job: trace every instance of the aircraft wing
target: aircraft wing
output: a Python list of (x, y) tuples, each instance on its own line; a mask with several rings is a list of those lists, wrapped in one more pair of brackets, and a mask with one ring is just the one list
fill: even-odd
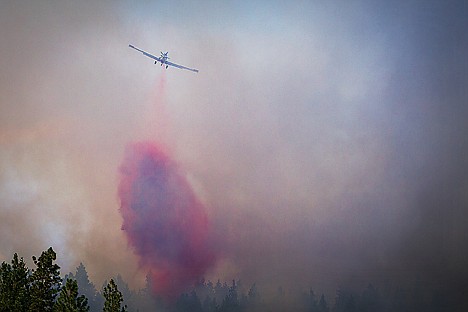
[(181, 69), (189, 70), (195, 72), (197, 72), (198, 74), (199, 70), (198, 69), (194, 69), (190, 68), (180, 65), (167, 61), (165, 61), (164, 64), (175, 67)]
[(129, 43), (129, 47), (134, 49), (142, 53), (146, 56), (151, 58), (157, 61), (162, 62), (161, 58), (155, 56), (140, 49), (130, 44)]

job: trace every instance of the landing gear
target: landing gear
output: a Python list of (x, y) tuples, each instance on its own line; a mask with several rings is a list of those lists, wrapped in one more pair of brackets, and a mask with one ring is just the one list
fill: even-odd
[(168, 65), (166, 65), (166, 70), (168, 67)]

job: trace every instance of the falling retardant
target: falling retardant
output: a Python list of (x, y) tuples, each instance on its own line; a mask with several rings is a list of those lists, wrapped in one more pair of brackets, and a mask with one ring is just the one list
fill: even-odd
[(123, 218), (122, 229), (125, 233), (129, 243), (139, 257), (141, 267), (150, 271), (153, 292), (168, 299), (172, 299), (203, 275), (215, 262), (216, 257), (210, 244), (209, 225), (208, 219), (203, 205), (197, 198), (186, 178), (181, 172), (177, 165), (168, 155), (162, 147), (152, 142), (139, 142), (127, 145), (123, 162), (120, 168), (120, 179), (118, 193), (121, 203), (120, 211)]

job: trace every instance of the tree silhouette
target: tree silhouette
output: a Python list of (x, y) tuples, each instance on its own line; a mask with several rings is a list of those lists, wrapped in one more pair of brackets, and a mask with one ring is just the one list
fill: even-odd
[(222, 302), (220, 309), (220, 311), (225, 312), (237, 311), (239, 308), (239, 302), (238, 297), (237, 288), (235, 280), (232, 281), (232, 285), (233, 286), (229, 287), (228, 293)]
[(7, 263), (3, 262), (0, 269), (0, 311), (26, 311), (29, 306), (29, 283), (28, 279), (29, 275), (29, 270), (24, 262), (23, 258), (18, 259), (18, 255), (15, 253), (11, 262), (11, 265)]
[(103, 291), (103, 295), (105, 299), (104, 305), (103, 312), (123, 312), (127, 311), (127, 307), (125, 306), (121, 306), (123, 301), (123, 297), (121, 292), (118, 289), (113, 279), (111, 279), (109, 283), (104, 287)]
[(56, 302), (54, 306), (54, 311), (59, 312), (88, 312), (89, 310), (88, 302), (87, 298), (83, 295), (79, 295), (78, 290), (78, 286), (77, 281), (72, 279), (68, 278), (65, 285), (62, 288)]
[(55, 301), (57, 295), (60, 290), (60, 284), (61, 280), (60, 273), (60, 267), (53, 262), (56, 260), (56, 254), (51, 246), (47, 251), (44, 251), (38, 259), (34, 255), (32, 258), (36, 268), (30, 277), (31, 293), (31, 303), (29, 307), (30, 311), (44, 312), (45, 311), (52, 311)]
[(248, 300), (250, 305), (254, 305), (254, 306), (260, 303), (260, 295), (257, 288), (256, 284), (254, 283), (251, 287), (248, 292)]
[[(76, 275), (69, 273), (62, 284), (60, 276), (60, 267), (55, 263), (56, 254), (51, 247), (37, 258), (32, 256), (35, 266), (34, 270), (29, 270), (23, 259), (14, 254), (11, 263), (2, 262), (0, 266), (0, 311), (51, 311), (55, 312), (70, 311), (76, 312), (89, 311), (106, 311), (118, 312), (127, 311), (127, 307), (133, 311), (206, 312), (245, 312), (249, 311), (264, 312), (288, 311), (297, 312), (380, 312), (399, 311), (403, 312), (422, 311), (434, 312), (445, 311), (468, 311), (466, 301), (462, 295), (462, 289), (454, 293), (454, 285), (424, 283), (421, 279), (403, 285), (392, 282), (386, 282), (379, 288), (370, 284), (361, 292), (354, 288), (337, 290), (333, 306), (328, 304), (323, 294), (318, 298), (313, 291), (296, 293), (279, 288), (277, 294), (266, 294), (267, 301), (261, 298), (258, 286), (254, 284), (248, 289), (242, 288), (240, 283), (233, 280), (231, 286), (218, 280), (216, 285), (201, 278), (194, 284), (191, 292), (180, 295), (176, 302), (164, 301), (152, 292), (151, 274), (147, 276), (147, 285), (137, 292), (130, 290), (120, 275), (106, 283), (99, 294), (90, 280), (82, 262), (77, 268)], [(95, 298), (104, 298), (100, 307), (90, 305), (83, 293), (86, 293)]]
[(318, 312), (318, 304), (317, 299), (313, 290), (311, 288), (308, 295), (306, 298), (306, 311), (311, 312)]
[(190, 295), (186, 294), (182, 294), (179, 298), (176, 303), (176, 307), (175, 311), (178, 312), (183, 312), (187, 311), (196, 312), (203, 312), (202, 304), (201, 303), (195, 291), (192, 291)]
[(211, 298), (210, 296), (206, 296), (202, 306), (204, 312), (215, 312), (218, 310), (218, 306), (216, 300), (216, 298)]
[(357, 309), (355, 295), (353, 295), (350, 291), (342, 289), (338, 289), (337, 291), (337, 295), (334, 308), (333, 311), (336, 312), (355, 312), (359, 311)]
[(120, 274), (119, 273), (115, 279), (115, 283), (117, 287), (122, 294), (123, 298), (123, 304), (125, 304), (130, 310), (134, 310), (135, 304), (135, 300), (136, 294), (129, 288), (127, 283), (125, 282)]
[(101, 294), (97, 292), (95, 286), (89, 279), (87, 271), (83, 263), (80, 262), (79, 266), (76, 268), (76, 272), (74, 276), (76, 280), (78, 286), (79, 294), (84, 295), (88, 299), (88, 303), (90, 307), (90, 311), (102, 311), (104, 300)]
[(371, 284), (369, 284), (367, 288), (364, 291), (360, 299), (359, 304), (359, 311), (366, 312), (376, 312), (381, 311), (381, 307), (380, 296), (378, 290)]
[(329, 312), (329, 308), (327, 302), (326, 302), (324, 294), (322, 294), (320, 300), (318, 304), (318, 311), (321, 312)]

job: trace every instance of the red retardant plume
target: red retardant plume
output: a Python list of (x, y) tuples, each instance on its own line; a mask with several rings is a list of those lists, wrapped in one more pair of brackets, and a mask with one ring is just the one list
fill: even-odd
[(177, 166), (157, 144), (150, 142), (141, 142), (131, 144), (127, 147), (124, 159), (120, 169), (120, 180), (118, 192), (121, 203), (120, 211), (123, 218), (122, 229), (126, 234), (129, 243), (139, 257), (141, 266), (150, 270), (153, 292), (168, 299), (172, 299), (202, 276), (215, 263), (215, 255), (209, 241), (209, 223), (204, 207), (196, 197), (190, 185), (186, 179), (180, 172)]

